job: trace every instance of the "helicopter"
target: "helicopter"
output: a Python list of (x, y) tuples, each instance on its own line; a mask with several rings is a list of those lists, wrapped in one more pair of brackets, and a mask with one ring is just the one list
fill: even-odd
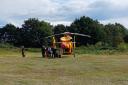
[[(52, 40), (52, 45), (51, 43), (52, 46), (50, 47), (56, 48), (58, 43), (59, 45), (59, 52), (60, 56), (65, 55), (65, 54), (69, 55), (73, 54), (75, 58), (75, 54), (76, 42), (76, 36), (88, 37), (89, 38), (92, 36), (78, 33), (67, 32), (63, 32), (65, 33), (54, 34), (50, 36), (44, 37), (47, 38), (52, 38), (51, 42)], [(56, 36), (63, 36), (61, 37), (60, 38), (60, 42), (56, 42), (56, 38), (55, 40)]]

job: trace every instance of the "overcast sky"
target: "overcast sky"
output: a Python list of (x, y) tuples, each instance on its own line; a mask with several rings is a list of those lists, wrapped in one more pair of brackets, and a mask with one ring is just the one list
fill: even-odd
[(21, 26), (22, 23), (23, 25), (23, 21), (29, 18), (38, 18), (38, 19), (47, 21), (54, 25), (59, 24), (69, 25), (75, 18), (79, 18), (81, 16), (88, 16), (94, 19), (96, 19), (105, 24), (109, 23), (113, 23), (117, 22), (122, 24), (126, 27), (128, 28), (128, 0), (0, 0), (0, 26), (2, 26), (8, 23), (11, 23), (17, 26)]

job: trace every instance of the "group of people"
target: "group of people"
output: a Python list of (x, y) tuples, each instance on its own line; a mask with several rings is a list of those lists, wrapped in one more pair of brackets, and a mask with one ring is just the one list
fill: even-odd
[[(47, 47), (43, 46), (41, 48), (42, 57), (45, 58), (45, 57), (50, 58), (61, 58), (61, 55), (59, 50), (55, 48), (51, 47)], [(22, 57), (26, 57), (25, 53), (25, 49), (24, 46), (21, 46), (21, 49)]]
[(42, 57), (57, 58), (57, 57), (60, 58), (61, 56), (59, 50), (53, 47), (48, 47), (42, 46), (41, 50), (42, 52)]

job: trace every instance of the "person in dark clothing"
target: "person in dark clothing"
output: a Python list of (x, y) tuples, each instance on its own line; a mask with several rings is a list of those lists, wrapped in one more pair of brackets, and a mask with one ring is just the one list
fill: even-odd
[(41, 47), (42, 57), (46, 57), (46, 47), (44, 46)]
[(25, 53), (25, 49), (24, 46), (21, 46), (21, 49), (22, 57), (26, 57)]
[(52, 58), (58, 57), (57, 56), (57, 52), (56, 54), (57, 49), (56, 48), (52, 48)]

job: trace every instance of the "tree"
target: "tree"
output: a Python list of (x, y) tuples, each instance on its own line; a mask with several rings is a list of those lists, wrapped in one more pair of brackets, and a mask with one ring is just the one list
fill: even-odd
[(128, 36), (127, 34), (124, 38), (125, 43), (128, 43)]
[[(68, 31), (66, 27), (62, 24), (57, 24), (59, 25), (54, 26), (53, 32), (54, 34), (58, 34), (63, 33)], [(56, 38), (56, 41), (60, 41), (60, 37), (62, 37), (62, 35), (54, 37)]]
[(1, 30), (1, 38), (2, 42), (11, 43), (11, 44), (15, 44), (16, 40), (16, 36), (17, 28), (12, 24), (6, 24)]
[(68, 30), (71, 32), (81, 33), (84, 34), (92, 36), (90, 37), (92, 38), (83, 37), (79, 37), (77, 38), (79, 42), (83, 44), (84, 45), (88, 44), (86, 43), (91, 44), (95, 44), (100, 41), (103, 41), (105, 33), (104, 29), (103, 28), (105, 27), (96, 20), (94, 20), (88, 17), (82, 16), (84, 17), (79, 18), (81, 19), (76, 19), (71, 25)]
[(106, 43), (107, 43), (112, 46), (115, 47), (116, 47), (121, 43), (125, 41), (123, 39), (126, 34), (126, 28), (121, 25), (121, 24), (116, 23), (114, 24), (109, 24), (105, 26), (105, 30), (107, 35), (106, 39)]
[(22, 40), (22, 44), (24, 44), (26, 46), (31, 46), (38, 47), (43, 44), (46, 44), (43, 42), (47, 41), (43, 38), (52, 34), (52, 27), (49, 23), (42, 21), (38, 21), (40, 20), (33, 18), (29, 18), (31, 19), (26, 20), (22, 26), (22, 28), (21, 32), (22, 30), (21, 34)]
[(57, 34), (62, 33), (67, 31), (66, 27), (64, 25), (60, 24), (56, 26), (55, 26), (53, 30), (54, 34)]
[[(92, 37), (90, 38), (78, 36), (76, 37), (77, 41), (77, 42), (81, 43), (78, 45), (84, 45), (91, 44), (95, 45), (98, 42), (102, 42), (102, 44), (106, 44), (111, 46), (116, 47), (121, 43), (124, 42), (128, 43), (128, 30), (122, 25), (118, 23), (113, 24), (109, 24), (105, 25), (105, 26), (101, 24), (96, 20), (94, 20), (88, 17), (83, 16), (78, 19), (77, 19), (69, 26), (65, 26), (61, 24), (58, 25), (53, 28), (53, 26), (49, 25), (51, 24), (44, 21), (41, 21), (35, 18), (30, 18), (27, 20), (25, 20), (21, 28), (17, 27), (12, 24), (7, 24), (2, 28), (0, 30), (0, 42), (10, 43), (16, 46), (26, 45), (24, 46), (27, 47), (38, 47), (43, 44), (45, 44), (47, 43), (45, 37), (50, 35), (53, 34), (57, 34), (69, 31), (70, 32), (79, 33), (89, 35)], [(58, 40), (60, 37), (62, 36), (58, 36)]]

